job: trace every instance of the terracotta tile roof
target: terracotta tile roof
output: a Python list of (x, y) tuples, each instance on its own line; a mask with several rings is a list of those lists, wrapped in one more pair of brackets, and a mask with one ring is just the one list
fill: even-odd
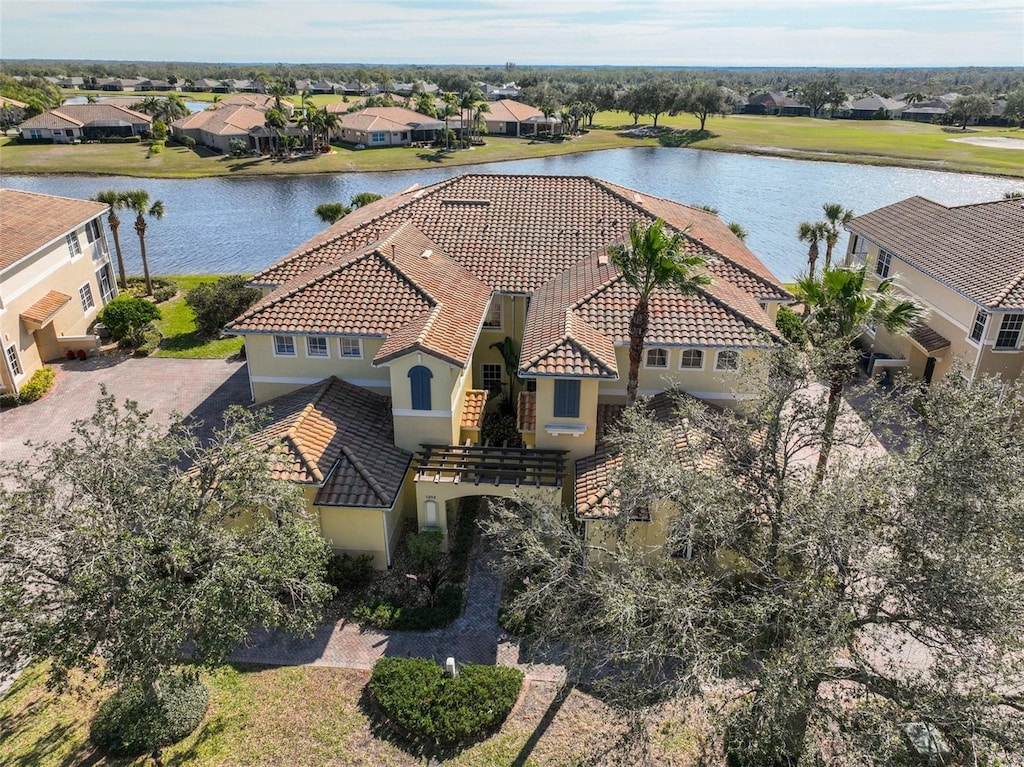
[(181, 130), (200, 130), (216, 135), (224, 135), (231, 136), (247, 134), (253, 128), (264, 125), (266, 120), (265, 112), (253, 107), (241, 104), (237, 104), (203, 110), (173, 122), (171, 127)]
[(478, 430), (482, 427), (482, 423), (485, 413), (485, 407), (488, 396), (487, 390), (468, 390), (466, 393), (464, 407), (461, 422), (461, 428), (466, 429), (474, 429)]
[[(597, 450), (593, 455), (577, 460), (575, 466), (575, 510), (578, 517), (585, 519), (597, 519), (614, 515), (618, 510), (618, 492), (614, 486), (616, 473), (621, 465), (622, 459), (616, 448), (606, 442), (607, 428), (621, 413), (624, 408), (611, 406), (604, 413), (604, 429), (600, 432)], [(663, 392), (645, 401), (645, 405), (673, 436), (676, 447), (680, 454), (692, 453), (702, 442), (702, 436), (677, 414), (677, 403), (678, 392)], [(709, 465), (715, 458), (709, 451), (701, 451), (700, 465)], [(710, 410), (718, 409), (705, 404)]]
[(1024, 309), (1024, 203), (1020, 200), (1005, 200), (954, 207), (948, 207), (921, 197), (912, 197), (855, 218), (847, 226), (848, 230), (873, 242), (946, 286), (991, 309)]
[(364, 131), (377, 130), (408, 131), (414, 126), (428, 124), (432, 125), (443, 124), (443, 121), (405, 108), (397, 107), (372, 107), (357, 111), (344, 113), (340, 120), (340, 126)]
[(490, 290), (445, 254), (411, 224), (406, 223), (372, 243), (351, 252), (347, 256), (298, 277), (270, 294), (228, 326), (228, 331), (239, 332), (363, 335), (387, 338), (373, 361), (378, 364), (419, 349), (459, 366), (467, 364), (490, 300)]
[(18, 261), (106, 212), (108, 206), (97, 202), (60, 197), (32, 192), (24, 192), (11, 189), (0, 189), (0, 270), (5, 269)]
[[(264, 112), (274, 107), (276, 102), (274, 97), (258, 93), (235, 93), (220, 99), (215, 106), (220, 108), (239, 105), (252, 107)], [(282, 99), (282, 110), (289, 111), (293, 107), (292, 103)]]
[(151, 125), (152, 117), (117, 104), (98, 102), (91, 104), (63, 105), (59, 108), (42, 113), (21, 123), (20, 128), (47, 128), (80, 127), (96, 123), (113, 123), (122, 122), (134, 125)]
[(928, 353), (934, 352), (950, 347), (950, 341), (929, 326), (923, 323), (918, 323), (911, 330), (908, 335), (910, 339), (921, 347)]
[(30, 307), (20, 314), (20, 318), (41, 326), (46, 324), (61, 308), (72, 300), (71, 296), (52, 289), (45, 296), (33, 303)]
[(543, 113), (538, 109), (527, 104), (509, 99), (500, 99), (489, 103), (489, 112), (484, 115), (486, 121), (509, 121), (522, 122), (532, 118), (543, 117)]
[(521, 432), (534, 432), (536, 428), (536, 392), (532, 392), (524, 390), (520, 392), (518, 399), (517, 418), (517, 429)]
[(389, 508), (399, 495), (413, 454), (394, 445), (390, 399), (332, 377), (317, 384), (303, 388), (272, 400), (264, 405), (271, 411), (272, 423), (253, 438), (258, 444), (265, 444), (274, 457), (273, 478), (320, 486), (315, 501), (317, 505)]

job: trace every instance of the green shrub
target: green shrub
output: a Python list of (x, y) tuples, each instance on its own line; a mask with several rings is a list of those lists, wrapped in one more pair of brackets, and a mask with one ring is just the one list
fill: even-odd
[(131, 143), (140, 143), (142, 139), (138, 136), (108, 136), (99, 138), (99, 143), (110, 143), (114, 144)]
[(208, 704), (208, 691), (199, 681), (185, 674), (175, 674), (160, 681), (162, 695), (160, 701), (147, 701), (140, 687), (121, 688), (102, 704), (94, 719), (90, 729), (90, 740), (102, 751), (113, 756), (135, 756), (177, 742), (195, 730), (201, 722)]
[(29, 380), (20, 388), (20, 398), (21, 402), (26, 403), (34, 402), (42, 397), (52, 388), (56, 374), (54, 368), (47, 366), (43, 366), (35, 371)]
[(136, 357), (144, 357), (148, 356), (157, 350), (163, 338), (162, 334), (152, 326), (149, 326), (143, 331), (141, 341), (137, 346), (134, 353)]
[(150, 146), (148, 152), (150, 156), (162, 153), (163, 147), (163, 142), (153, 142)]
[(806, 327), (800, 317), (788, 307), (784, 306), (780, 306), (776, 318), (776, 325), (784, 338), (788, 341), (801, 347), (806, 345), (807, 341), (807, 334)]
[(177, 286), (172, 283), (164, 287), (157, 288), (154, 283), (153, 301), (158, 304), (163, 303), (171, 299), (177, 295), (178, 290)]
[(434, 598), (432, 604), (424, 605), (398, 605), (394, 599), (383, 599), (359, 605), (353, 611), (353, 617), (361, 624), (382, 630), (425, 631), (441, 628), (448, 625), (460, 615), (463, 606), (464, 590), (462, 586), (449, 584), (442, 587)]
[(352, 556), (348, 554), (333, 554), (328, 561), (326, 581), (340, 592), (354, 590), (364, 587), (370, 580), (374, 573), (373, 563), (374, 556), (367, 554)]
[(428, 739), (439, 745), (451, 745), (475, 739), (500, 726), (516, 702), (522, 685), (523, 675), (519, 670), (502, 666), (466, 665), (461, 668), (456, 678), (450, 678), (442, 668), (432, 661), (423, 659), (384, 657), (375, 664), (369, 684), (370, 693), (382, 711), (404, 734)]
[(261, 291), (246, 286), (244, 276), (236, 275), (222, 278), (215, 283), (203, 283), (189, 291), (184, 299), (195, 314), (197, 331), (202, 335), (208, 337), (217, 337), (225, 325), (243, 312), (259, 299)]
[(161, 318), (160, 310), (150, 301), (126, 293), (118, 296), (107, 304), (98, 314), (97, 319), (108, 328), (113, 338), (119, 341), (125, 341), (127, 346), (136, 347), (144, 343), (144, 330), (151, 321)]
[(194, 149), (196, 145), (196, 141), (193, 137), (189, 136), (185, 136), (181, 139), (181, 143), (186, 147), (190, 149)]
[(497, 410), (485, 414), (481, 430), (481, 439), (483, 444), (499, 446), (519, 447), (523, 446), (521, 435), (518, 430), (515, 412), (504, 412)]
[(154, 119), (151, 130), (152, 136), (155, 141), (163, 142), (168, 137), (168, 126), (162, 119)]
[(19, 405), (20, 401), (18, 393), (14, 392), (5, 392), (0, 394), (0, 408), (15, 407)]

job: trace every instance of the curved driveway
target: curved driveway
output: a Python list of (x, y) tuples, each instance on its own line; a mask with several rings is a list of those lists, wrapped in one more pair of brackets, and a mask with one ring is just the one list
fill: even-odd
[(138, 358), (122, 355), (102, 355), (82, 361), (65, 361), (51, 364), (57, 371), (55, 386), (47, 396), (37, 402), (0, 412), (0, 461), (11, 461), (30, 457), (32, 450), (24, 444), (26, 440), (60, 442), (71, 436), (73, 422), (91, 417), (103, 386), (120, 401), (133, 398), (145, 410), (152, 410), (155, 423), (169, 423), (174, 412), (202, 420), (207, 429), (217, 424), (225, 408), (231, 404), (249, 404), (251, 397), (245, 363), (236, 361), (159, 358)]

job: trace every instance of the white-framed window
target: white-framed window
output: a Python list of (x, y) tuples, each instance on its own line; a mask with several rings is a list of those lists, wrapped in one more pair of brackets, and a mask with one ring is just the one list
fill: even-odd
[(739, 363), (739, 352), (735, 350), (723, 350), (718, 352), (715, 366), (716, 370), (725, 371), (729, 371), (738, 369)]
[(81, 255), (82, 251), (78, 237), (76, 232), (72, 232), (66, 235), (66, 242), (72, 258), (73, 259)]
[(362, 341), (358, 338), (351, 338), (343, 337), (339, 339), (340, 356), (343, 358), (362, 358), (363, 354), (362, 349)]
[(1024, 327), (1024, 314), (1006, 314), (1003, 318), (997, 336), (994, 348), (1008, 350), (1017, 348), (1020, 342), (1022, 330)]
[(42, 129), (31, 128), (28, 132), (28, 139), (40, 139), (44, 138)]
[(880, 250), (877, 258), (875, 271), (880, 276), (884, 278), (889, 276), (891, 265), (892, 254), (884, 250)]
[(96, 271), (97, 282), (100, 288), (102, 301), (105, 304), (111, 300), (115, 295), (114, 281), (112, 277), (109, 264), (105, 263), (101, 268)]
[(326, 337), (320, 336), (306, 336), (306, 352), (308, 357), (318, 357), (322, 358), (329, 357), (328, 341)]
[(22, 369), (15, 344), (7, 347), (6, 352), (5, 352), (10, 369), (15, 377), (23, 375), (23, 369)]
[(683, 349), (681, 352), (680, 365), (680, 369), (701, 369), (703, 366), (703, 351), (699, 349)]
[(863, 255), (867, 253), (868, 249), (867, 241), (858, 235), (854, 235), (853, 238), (852, 252), (859, 255)]
[(488, 313), (484, 321), (483, 326), (485, 328), (498, 329), (502, 328), (502, 300), (501, 296), (493, 296), (491, 304)]
[(87, 312), (96, 306), (95, 305), (90, 283), (86, 283), (80, 287), (79, 292), (80, 299), (83, 311)]
[(971, 340), (977, 342), (981, 342), (986, 328), (989, 313), (982, 309), (978, 309), (975, 316), (970, 336)]
[(651, 348), (646, 350), (645, 361), (645, 367), (650, 368), (667, 368), (668, 364), (668, 353), (667, 349), (661, 348)]
[(490, 392), (500, 391), (502, 388), (502, 377), (503, 367), (501, 364), (487, 363), (482, 364), (482, 388)]
[(274, 356), (296, 356), (294, 337), (283, 335), (274, 335)]
[(94, 219), (87, 222), (85, 229), (88, 243), (93, 243), (100, 239), (100, 232), (98, 220)]
[(387, 143), (387, 134), (384, 132), (374, 132), (370, 134), (370, 138), (371, 144), (380, 144)]

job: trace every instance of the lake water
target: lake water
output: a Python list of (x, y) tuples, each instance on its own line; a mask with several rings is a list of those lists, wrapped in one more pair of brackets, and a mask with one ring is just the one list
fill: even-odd
[[(212, 102), (206, 102), (187, 99), (182, 99), (185, 106), (192, 112), (198, 112), (210, 106)], [(88, 103), (88, 97), (84, 96), (72, 96), (65, 99), (63, 103), (71, 105)], [(123, 98), (132, 98), (131, 94), (120, 94), (110, 98), (116, 98), (120, 101)], [(104, 101), (107, 97), (101, 96), (97, 98), (99, 102)], [(140, 95), (136, 99), (140, 101), (145, 97)]]
[[(860, 214), (917, 194), (949, 205), (998, 199), (1008, 190), (1024, 191), (1024, 181), (976, 175), (793, 160), (688, 149), (648, 147), (471, 166), (381, 173), (346, 173), (289, 177), (216, 178), (177, 180), (68, 176), (1, 176), (0, 186), (79, 198), (93, 197), (100, 189), (144, 188), (166, 204), (166, 217), (149, 223), (147, 249), (153, 273), (252, 273), (262, 269), (324, 228), (312, 210), (322, 202), (346, 201), (361, 190), (389, 194), (416, 183), (428, 184), (462, 173), (589, 175), (688, 204), (714, 206), (725, 222), (739, 222), (748, 232), (747, 244), (782, 280), (790, 280), (806, 266), (806, 246), (795, 238), (799, 222), (819, 219), (823, 202), (838, 202)], [(128, 220), (120, 228), (128, 269), (141, 274), (137, 238)], [(845, 250), (845, 233), (836, 250)]]

